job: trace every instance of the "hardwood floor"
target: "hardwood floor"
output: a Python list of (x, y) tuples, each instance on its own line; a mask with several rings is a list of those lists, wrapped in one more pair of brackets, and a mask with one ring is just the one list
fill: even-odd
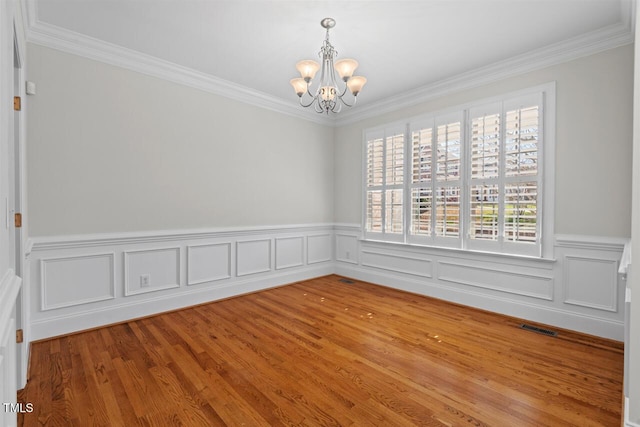
[(338, 276), (331, 276), (33, 344), (28, 385), (20, 394), (22, 403), (32, 403), (35, 411), (19, 416), (24, 426), (83, 426), (444, 426), (619, 426), (621, 422), (623, 359), (623, 344), (560, 330), (557, 338), (522, 330), (518, 320), (361, 282), (343, 283)]

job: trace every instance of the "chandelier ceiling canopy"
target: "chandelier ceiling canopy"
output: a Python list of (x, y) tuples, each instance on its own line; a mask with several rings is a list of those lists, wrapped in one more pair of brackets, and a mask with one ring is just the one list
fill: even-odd
[[(321, 59), (321, 65), (312, 60), (303, 60), (297, 63), (296, 67), (301, 76), (290, 81), (303, 107), (313, 107), (317, 113), (338, 113), (344, 105), (351, 108), (356, 102), (357, 96), (366, 82), (366, 77), (352, 76), (359, 63), (353, 59), (341, 59), (334, 62), (337, 52), (329, 41), (329, 30), (335, 26), (336, 22), (331, 18), (326, 18), (321, 21), (321, 26), (326, 29), (326, 36), (318, 55)], [(320, 79), (317, 84), (313, 84), (313, 79), (320, 69)], [(339, 79), (335, 76), (337, 71)]]

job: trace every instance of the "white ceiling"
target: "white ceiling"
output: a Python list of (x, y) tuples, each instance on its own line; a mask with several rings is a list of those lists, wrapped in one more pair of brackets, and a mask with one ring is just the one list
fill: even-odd
[(172, 0), (29, 0), (31, 27), (52, 28), (73, 35), (72, 40), (91, 40), (84, 36), (138, 52), (260, 92), (265, 96), (296, 106), (298, 99), (288, 81), (296, 76), (295, 63), (302, 59), (315, 59), (324, 37), (324, 30), (319, 23), (323, 17), (333, 17), (338, 23), (331, 33), (331, 40), (340, 57), (354, 57), (361, 64), (356, 74), (365, 75), (369, 81), (358, 98), (359, 106), (374, 105), (397, 93), (409, 93), (463, 73), (467, 73), (531, 52), (536, 52), (575, 39), (593, 40), (611, 33), (610, 28), (630, 28), (631, 0), (472, 0), (374, 1)]

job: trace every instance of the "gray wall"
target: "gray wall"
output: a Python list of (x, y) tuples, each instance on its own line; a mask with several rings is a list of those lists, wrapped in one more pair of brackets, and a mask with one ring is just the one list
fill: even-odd
[(555, 196), (555, 233), (560, 234), (575, 234), (614, 237), (630, 237), (633, 58), (633, 46), (629, 45), (533, 72), (431, 101), (381, 116), (338, 128), (335, 137), (335, 221), (341, 223), (360, 223), (362, 212), (361, 180), (362, 162), (362, 132), (366, 128), (494, 96), (556, 80), (557, 101)]
[(37, 45), (28, 44), (29, 80), (37, 83), (38, 95), (29, 97), (28, 124), (27, 175), (30, 236), (41, 236), (115, 232), (323, 223), (333, 221), (333, 128), (251, 106), (209, 93)]
[(113, 232), (314, 223), (324, 222), (361, 223), (362, 132), (365, 128), (556, 80), (557, 84), (556, 172), (555, 177), (555, 233), (619, 237), (630, 237), (631, 151), (633, 65), (633, 46), (626, 46), (476, 88), (335, 129), (248, 105), (166, 81), (32, 44), (28, 45), (29, 79), (38, 83), (38, 95), (29, 98), (27, 169), (30, 236), (38, 236)]

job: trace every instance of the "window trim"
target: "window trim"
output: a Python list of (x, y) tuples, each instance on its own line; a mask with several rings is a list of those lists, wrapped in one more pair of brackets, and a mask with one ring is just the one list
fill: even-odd
[[(553, 259), (555, 172), (556, 86), (556, 81), (469, 102), (430, 113), (420, 115), (363, 130), (362, 137), (363, 169), (362, 204), (362, 239), (366, 241), (378, 241), (403, 244), (411, 246), (448, 249), (478, 253), (492, 253), (509, 256), (519, 256), (533, 258)], [(471, 110), (492, 104), (499, 104), (503, 106), (501, 112), (503, 116), (509, 103), (516, 98), (535, 97), (540, 97), (540, 116), (539, 133), (543, 142), (538, 148), (539, 171), (536, 179), (540, 195), (537, 200), (538, 220), (536, 225), (537, 231), (537, 242), (534, 250), (521, 243), (503, 241), (499, 246), (469, 239), (470, 225), (470, 209), (468, 199), (472, 183), (469, 165), (470, 150)], [(461, 158), (462, 169), (460, 191), (461, 206), (460, 211), (460, 237), (453, 239), (458, 244), (443, 244), (442, 240), (434, 237), (415, 236), (410, 233), (411, 224), (411, 191), (416, 186), (412, 182), (412, 128), (413, 124), (429, 122), (434, 123), (433, 132), (437, 132), (438, 117), (455, 115), (460, 113), (462, 120), (461, 132), (462, 148)], [(385, 129), (397, 129), (405, 127), (405, 168), (403, 185), (404, 191), (403, 233), (399, 236), (367, 231), (367, 187), (366, 183), (367, 167), (367, 136), (372, 132), (385, 132)], [(431, 171), (434, 180), (436, 170)]]

